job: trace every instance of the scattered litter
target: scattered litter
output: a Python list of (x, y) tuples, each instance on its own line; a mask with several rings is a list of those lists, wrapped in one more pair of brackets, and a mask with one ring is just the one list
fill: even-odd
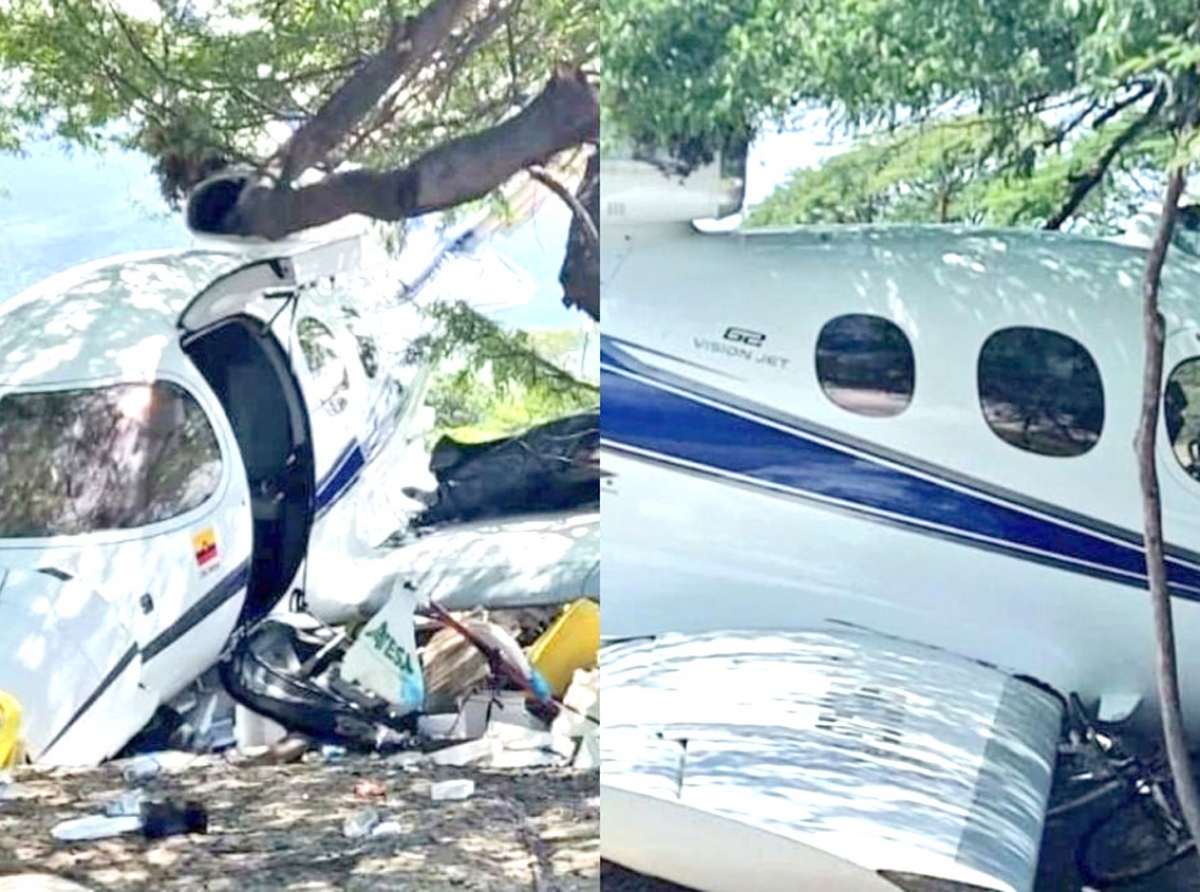
[(475, 793), (475, 782), (470, 779), (455, 779), (434, 783), (431, 787), (431, 798), (435, 801), (458, 801), (468, 799)]
[(7, 772), (0, 772), (0, 801), (19, 798), (24, 792), (24, 788), (19, 784), (15, 782), (11, 774)]
[(0, 768), (6, 768), (18, 764), (23, 758), (20, 731), (22, 720), (22, 706), (15, 696), (0, 689)]
[(141, 811), (142, 830), (147, 839), (158, 839), (171, 836), (195, 833), (206, 834), (208, 827), (208, 815), (207, 810), (202, 803), (190, 800), (180, 803), (169, 800), (158, 802), (147, 802), (142, 804)]
[(51, 834), (55, 839), (66, 842), (86, 841), (107, 838), (140, 831), (142, 827), (142, 818), (140, 814), (123, 816), (92, 815), (60, 822), (51, 829)]
[(600, 756), (599, 743), (599, 671), (594, 670), (576, 670), (571, 685), (562, 700), (564, 707), (550, 728), (557, 738), (571, 740), (574, 752), (571, 763), (575, 768), (594, 769), (599, 767)]
[(360, 799), (379, 799), (386, 798), (387, 794), (387, 787), (383, 782), (375, 779), (363, 779), (354, 785), (354, 795)]
[(131, 759), (123, 766), (122, 775), (127, 783), (137, 783), (152, 779), (160, 775), (162, 771), (162, 765), (154, 755), (141, 755)]
[(190, 800), (180, 803), (171, 800), (155, 801), (142, 801), (139, 791), (130, 791), (107, 806), (105, 814), (87, 816), (61, 822), (51, 829), (51, 835), (60, 841), (71, 842), (109, 838), (129, 833), (141, 832), (148, 840), (189, 833), (207, 833), (208, 812), (202, 803)]
[(370, 833), (381, 824), (381, 817), (379, 812), (374, 808), (367, 807), (358, 809), (346, 817), (343, 827), (344, 836), (351, 839), (360, 838)]
[(445, 712), (428, 715), (423, 715), (418, 718), (417, 725), (418, 732), (422, 737), (433, 740), (467, 739), (463, 731), (459, 712)]
[(104, 814), (109, 817), (117, 817), (140, 816), (142, 806), (145, 796), (141, 789), (127, 790), (114, 800), (106, 804)]
[(8, 874), (0, 875), (0, 892), (92, 892), (88, 888), (62, 877), (52, 874), (24, 873), (26, 874)]
[(488, 666), (486, 658), (468, 641), (452, 629), (444, 628), (435, 633), (422, 649), (421, 656), (426, 684), (425, 711), (432, 713), (456, 713), (458, 700), (464, 695), (477, 689), (485, 683), (488, 677)]
[(491, 740), (486, 738), (481, 738), (436, 751), (431, 756), (431, 760), (437, 765), (443, 766), (462, 767), (490, 757), (493, 751), (493, 744)]
[(347, 752), (345, 747), (338, 745), (327, 744), (320, 747), (319, 753), (323, 760), (328, 761), (333, 761), (346, 756)]
[(515, 725), (536, 730), (544, 730), (546, 726), (545, 722), (530, 713), (527, 708), (527, 700), (523, 692), (486, 692), (469, 696), (463, 702), (460, 712), (461, 732), (466, 739), (474, 739), (484, 735), (493, 722)]
[(417, 603), (416, 594), (397, 579), (389, 599), (362, 630), (346, 652), (340, 668), (340, 677), (347, 682), (357, 683), (392, 704), (398, 716), (422, 710), (426, 701), (424, 675), (415, 640), (414, 616)]
[(370, 835), (374, 838), (385, 838), (396, 837), (402, 835), (404, 831), (402, 825), (396, 821), (386, 821), (377, 825), (371, 830)]
[(589, 599), (579, 599), (568, 605), (550, 627), (534, 642), (529, 651), (530, 661), (549, 684), (554, 696), (562, 697), (570, 685), (577, 670), (592, 668), (598, 661), (600, 630), (600, 609), (598, 603)]

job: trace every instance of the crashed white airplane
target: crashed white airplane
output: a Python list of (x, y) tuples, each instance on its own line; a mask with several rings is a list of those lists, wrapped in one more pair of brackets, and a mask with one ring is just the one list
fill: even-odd
[(329, 623), (371, 613), (403, 581), (428, 588), (446, 604), (554, 603), (596, 590), (597, 513), (570, 511), (483, 522), (430, 533), (402, 549), (376, 547), (429, 506), (409, 495), (436, 489), (426, 440), (433, 417), (424, 400), (431, 369), (383, 361), (387, 340), (408, 342), (423, 331), (419, 292), (389, 311), (386, 330), (352, 330), (349, 310), (397, 293), (399, 282), (360, 220), (277, 243), (215, 243), (186, 250), (125, 256), (70, 269), (0, 306), (0, 688), (22, 704), (21, 736), (29, 759), (45, 764), (91, 764), (115, 754), (163, 705), (215, 663), (233, 632), (272, 611), (299, 588), (309, 611)]
[[(602, 853), (614, 862), (707, 892), (921, 888), (912, 877), (931, 877), (1004, 892), (1029, 892), (1033, 884), (1066, 695), (1075, 691), (1107, 720), (1155, 720), (1154, 648), (1141, 532), (1142, 503), (1132, 443), (1139, 419), (1143, 356), (1140, 290), (1145, 251), (1105, 241), (1045, 232), (906, 227), (822, 227), (704, 234), (688, 221), (730, 212), (730, 190), (711, 168), (682, 184), (629, 157), (604, 160), (601, 505), (604, 527)], [(1176, 250), (1168, 261), (1161, 297), (1167, 332), (1166, 378), (1158, 458), (1186, 718), (1200, 730), (1200, 262)]]

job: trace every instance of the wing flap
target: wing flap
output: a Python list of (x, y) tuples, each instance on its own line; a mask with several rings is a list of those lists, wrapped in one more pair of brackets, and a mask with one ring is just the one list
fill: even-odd
[[(868, 633), (841, 631), (830, 633), (732, 633), (668, 637), (607, 647), (602, 654), (603, 718), (602, 786), (617, 810), (636, 815), (652, 799), (704, 815), (713, 838), (687, 842), (690, 852), (721, 850), (720, 836), (736, 823), (774, 841), (777, 857), (794, 859), (795, 872), (782, 888), (795, 888), (796, 880), (824, 878), (820, 888), (873, 889), (880, 870), (915, 873), (1007, 892), (1027, 892), (1032, 887), (1061, 720), (1061, 705), (1053, 695), (998, 670), (939, 650)], [(633, 868), (696, 886), (696, 879), (664, 874), (680, 867), (648, 830), (628, 840), (611, 834), (606, 810), (604, 856)], [(741, 881), (762, 888), (753, 869), (758, 853), (742, 867)], [(838, 885), (826, 874), (829, 857), (845, 865)]]

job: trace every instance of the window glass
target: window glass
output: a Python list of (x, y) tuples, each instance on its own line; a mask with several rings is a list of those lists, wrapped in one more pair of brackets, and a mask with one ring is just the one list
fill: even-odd
[(1169, 375), (1164, 393), (1163, 415), (1169, 443), (1176, 458), (1184, 469), (1193, 477), (1200, 480), (1200, 358), (1184, 360), (1174, 368)]
[(339, 356), (336, 349), (336, 340), (332, 332), (325, 324), (314, 318), (304, 318), (297, 325), (297, 336), (309, 370), (313, 377), (316, 402), (331, 415), (338, 415), (348, 406), (349, 374), (344, 362)]
[(898, 326), (885, 318), (862, 314), (839, 316), (825, 324), (819, 335), (816, 351), (817, 376), (825, 393), (836, 405), (856, 413), (871, 416), (893, 416), (903, 411), (911, 401), (915, 383), (915, 366), (913, 352), (908, 338)]
[(216, 436), (202, 408), (187, 391), (167, 381), (151, 385), (127, 384), (84, 390), (14, 393), (0, 397), (0, 538), (67, 536), (99, 531), (131, 529), (167, 520), (200, 506), (217, 491), (221, 476), (221, 458)]
[(1083, 455), (1099, 440), (1104, 421), (1104, 395), (1100, 374), (1092, 357), (1080, 343), (1058, 332), (1030, 327), (1014, 327), (995, 332), (985, 342), (978, 360), (978, 389), (983, 415), (994, 434), (1017, 448), (1043, 455), (1065, 457)]

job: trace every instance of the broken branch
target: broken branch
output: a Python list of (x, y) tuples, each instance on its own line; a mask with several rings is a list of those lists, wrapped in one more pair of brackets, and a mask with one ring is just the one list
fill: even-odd
[(528, 170), (531, 177), (548, 188), (566, 204), (570, 207), (583, 228), (587, 237), (592, 244), (598, 244), (600, 236), (595, 222), (578, 197), (564, 184), (548, 170), (540, 165), (531, 165)]

